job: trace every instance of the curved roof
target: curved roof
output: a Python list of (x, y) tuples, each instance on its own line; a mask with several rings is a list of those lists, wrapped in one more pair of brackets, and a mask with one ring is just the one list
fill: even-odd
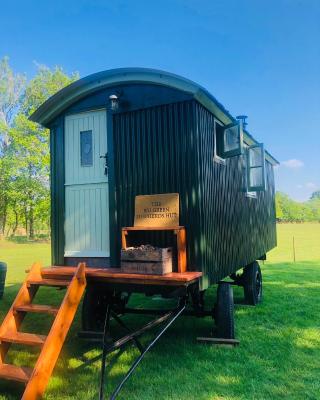
[[(140, 83), (147, 83), (174, 88), (190, 94), (205, 107), (220, 119), (225, 125), (236, 121), (226, 109), (205, 88), (194, 82), (181, 76), (160, 70), (144, 68), (118, 68), (95, 73), (72, 83), (58, 92), (41, 105), (30, 117), (31, 121), (37, 122), (46, 127), (48, 127), (53, 120), (71, 105), (92, 93), (105, 88), (121, 84)], [(257, 143), (247, 131), (245, 134), (248, 144)], [(275, 163), (277, 161), (272, 158)]]
[(159, 70), (144, 68), (121, 68), (117, 69), (113, 69), (100, 72), (90, 75), (72, 83), (55, 94), (44, 103), (31, 115), (30, 119), (45, 126), (49, 125), (52, 120), (72, 104), (79, 100), (96, 91), (107, 87), (121, 84), (138, 83), (148, 83), (165, 86), (180, 90), (189, 93), (208, 108), (220, 109), (225, 115), (224, 122), (229, 123), (235, 119), (224, 108), (205, 88), (190, 80), (174, 74)]

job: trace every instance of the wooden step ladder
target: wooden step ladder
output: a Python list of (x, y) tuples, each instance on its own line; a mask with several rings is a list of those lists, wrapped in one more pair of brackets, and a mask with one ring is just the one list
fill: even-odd
[[(3, 322), (0, 328), (0, 378), (25, 383), (26, 387), (21, 400), (32, 400), (40, 398), (43, 394), (47, 385), (66, 337), (71, 325), (86, 286), (85, 269), (85, 263), (80, 263), (77, 268), (71, 280), (53, 279), (43, 279), (41, 272), (41, 263), (34, 263), (28, 275)], [(35, 364), (34, 368), (20, 367), (4, 363), (6, 356), (12, 343), (21, 344), (31, 346), (39, 346), (41, 349), (40, 354)], [(52, 326), (47, 336), (22, 332), (20, 329), (22, 322), (27, 312), (38, 313), (47, 313), (55, 316)], [(48, 286), (68, 289), (59, 308), (48, 305), (33, 304), (32, 302), (40, 286)]]

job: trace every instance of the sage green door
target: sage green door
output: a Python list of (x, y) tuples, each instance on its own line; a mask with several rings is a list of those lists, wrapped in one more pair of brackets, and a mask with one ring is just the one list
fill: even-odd
[(107, 150), (106, 110), (89, 112), (76, 114), (65, 117), (65, 257), (109, 257), (110, 253), (109, 242), (109, 212), (108, 189), (108, 179), (105, 173), (105, 166)]

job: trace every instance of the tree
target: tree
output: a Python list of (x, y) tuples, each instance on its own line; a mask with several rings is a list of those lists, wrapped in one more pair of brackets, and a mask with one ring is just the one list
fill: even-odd
[(7, 145), (9, 140), (8, 129), (11, 125), (15, 113), (21, 103), (23, 92), (24, 94), (26, 80), (25, 76), (21, 74), (15, 74), (9, 64), (9, 57), (4, 57), (0, 62), (0, 151)]
[(313, 193), (310, 200), (308, 202), (309, 207), (312, 213), (312, 220), (320, 222), (320, 196), (317, 194), (320, 194), (319, 190), (318, 192)]
[(320, 199), (320, 190), (313, 192), (310, 199), (312, 200), (315, 199)]
[(282, 220), (284, 216), (282, 207), (281, 196), (282, 194), (279, 192), (276, 193), (276, 199), (275, 197), (276, 203), (276, 216), (277, 220)]
[[(20, 200), (20, 204), (15, 203), (15, 205), (23, 209), (24, 215), (25, 225), (31, 239), (34, 235), (34, 226), (36, 218), (47, 219), (48, 221), (49, 207), (43, 215), (43, 204), (49, 205), (49, 165), (50, 161), (49, 150), (49, 134), (48, 130), (41, 127), (39, 125), (28, 120), (27, 116), (34, 111), (49, 97), (79, 77), (74, 73), (70, 77), (65, 74), (62, 69), (57, 67), (52, 70), (43, 66), (39, 66), (38, 73), (30, 82), (27, 86), (25, 91), (20, 113), (15, 118), (12, 131), (11, 130), (12, 142), (11, 149), (16, 159), (17, 169), (17, 178), (12, 187), (17, 186), (18, 191), (21, 186), (25, 188), (24, 192)], [(40, 206), (42, 209), (42, 213), (38, 212)]]
[(43, 103), (50, 97), (60, 90), (74, 81), (79, 79), (79, 73), (73, 73), (69, 76), (65, 74), (62, 68), (55, 66), (52, 70), (47, 67), (43, 65), (38, 65), (38, 70), (36, 75), (29, 83), (26, 88), (24, 96), (24, 100), (22, 104), (22, 111), (25, 115), (29, 116)]
[(0, 158), (0, 229), (4, 234), (8, 216), (10, 217), (10, 228), (14, 235), (19, 224), (23, 223), (30, 238), (34, 237), (35, 224), (49, 220), (49, 131), (28, 120), (28, 116), (40, 106), (47, 99), (65, 86), (78, 78), (78, 74), (66, 75), (61, 68), (56, 67), (52, 70), (44, 66), (39, 66), (37, 74), (24, 88), (22, 93), (22, 80), (21, 75), (13, 73), (9, 66), (7, 57), (1, 63), (3, 72), (0, 76), (1, 87), (0, 96), (0, 111), (3, 116), (1, 124), (4, 139)]
[(63, 72), (62, 68), (56, 67), (52, 70), (44, 66), (40, 65), (36, 76), (31, 80), (26, 89), (21, 109), (23, 114), (16, 117), (15, 124), (16, 153), (23, 155), (23, 161), (20, 165), (20, 176), (25, 183), (26, 190), (25, 195), (25, 216), (26, 224), (29, 228), (29, 236), (33, 238), (34, 232), (34, 226), (35, 218), (42, 216), (42, 218), (48, 219), (49, 207), (45, 216), (37, 210), (44, 204), (49, 205), (49, 165), (50, 161), (49, 152), (49, 131), (28, 120), (27, 116), (33, 112), (47, 99), (61, 89), (80, 77), (75, 73), (68, 76)]
[(15, 173), (11, 177), (11, 183), (10, 187), (11, 193), (11, 205), (14, 210), (23, 210), (23, 214), (26, 228), (30, 238), (34, 238), (34, 226), (36, 209), (39, 202), (49, 196), (49, 159), (48, 136), (47, 131), (37, 127), (37, 125), (28, 120), (24, 114), (18, 114), (14, 120), (14, 124), (11, 130), (11, 142), (8, 151), (10, 159), (15, 159)]
[(285, 222), (297, 222), (320, 221), (320, 197), (315, 196), (308, 201), (303, 203), (297, 202), (293, 200), (287, 195), (278, 191), (276, 194), (276, 214), (278, 219)]
[(8, 190), (13, 166), (6, 157), (6, 153), (10, 138), (9, 140), (10, 134), (9, 133), (14, 115), (22, 100), (22, 96), (25, 86), (25, 78), (23, 75), (14, 73), (10, 66), (8, 57), (5, 57), (0, 60), (0, 234), (4, 234), (6, 225), (9, 202)]
[(7, 216), (9, 204), (10, 194), (9, 195), (10, 189), (10, 185), (11, 177), (13, 173), (14, 167), (13, 163), (10, 161), (10, 157), (8, 157), (8, 152), (6, 147), (0, 156), (0, 234), (5, 235), (5, 229), (7, 221)]

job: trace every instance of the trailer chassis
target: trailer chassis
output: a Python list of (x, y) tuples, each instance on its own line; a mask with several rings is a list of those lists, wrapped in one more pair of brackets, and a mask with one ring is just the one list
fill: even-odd
[[(119, 308), (119, 298), (117, 295), (118, 286), (113, 286), (113, 291), (109, 296), (105, 314), (103, 330), (99, 332), (87, 331), (80, 332), (79, 336), (88, 340), (100, 342), (102, 348), (102, 352), (99, 356), (95, 357), (94, 362), (101, 358), (101, 363), (99, 393), (99, 400), (105, 400), (105, 389), (107, 366), (107, 355), (119, 349), (123, 350), (127, 345), (132, 344), (139, 350), (140, 354), (134, 361), (128, 371), (124, 376), (110, 395), (109, 400), (114, 400), (145, 356), (153, 347), (172, 324), (181, 316), (211, 317), (214, 318), (213, 311), (204, 309), (203, 293), (199, 292), (197, 283), (177, 288), (172, 288), (174, 296), (169, 296), (177, 299), (176, 307), (172, 309), (151, 309), (147, 308), (139, 309), (124, 306), (123, 303)], [(132, 332), (120, 317), (126, 314), (152, 315), (157, 317), (145, 325), (133, 331)], [(198, 342), (212, 344), (237, 345), (239, 342), (233, 338), (216, 338), (211, 336), (197, 338)], [(112, 319), (114, 321), (128, 332), (126, 335), (114, 341), (111, 337), (111, 333), (110, 324)], [(139, 337), (148, 331), (158, 326), (161, 326), (150, 342), (144, 346), (140, 342)], [(187, 308), (188, 301), (192, 304), (192, 309)], [(169, 292), (165, 292), (167, 296)]]

